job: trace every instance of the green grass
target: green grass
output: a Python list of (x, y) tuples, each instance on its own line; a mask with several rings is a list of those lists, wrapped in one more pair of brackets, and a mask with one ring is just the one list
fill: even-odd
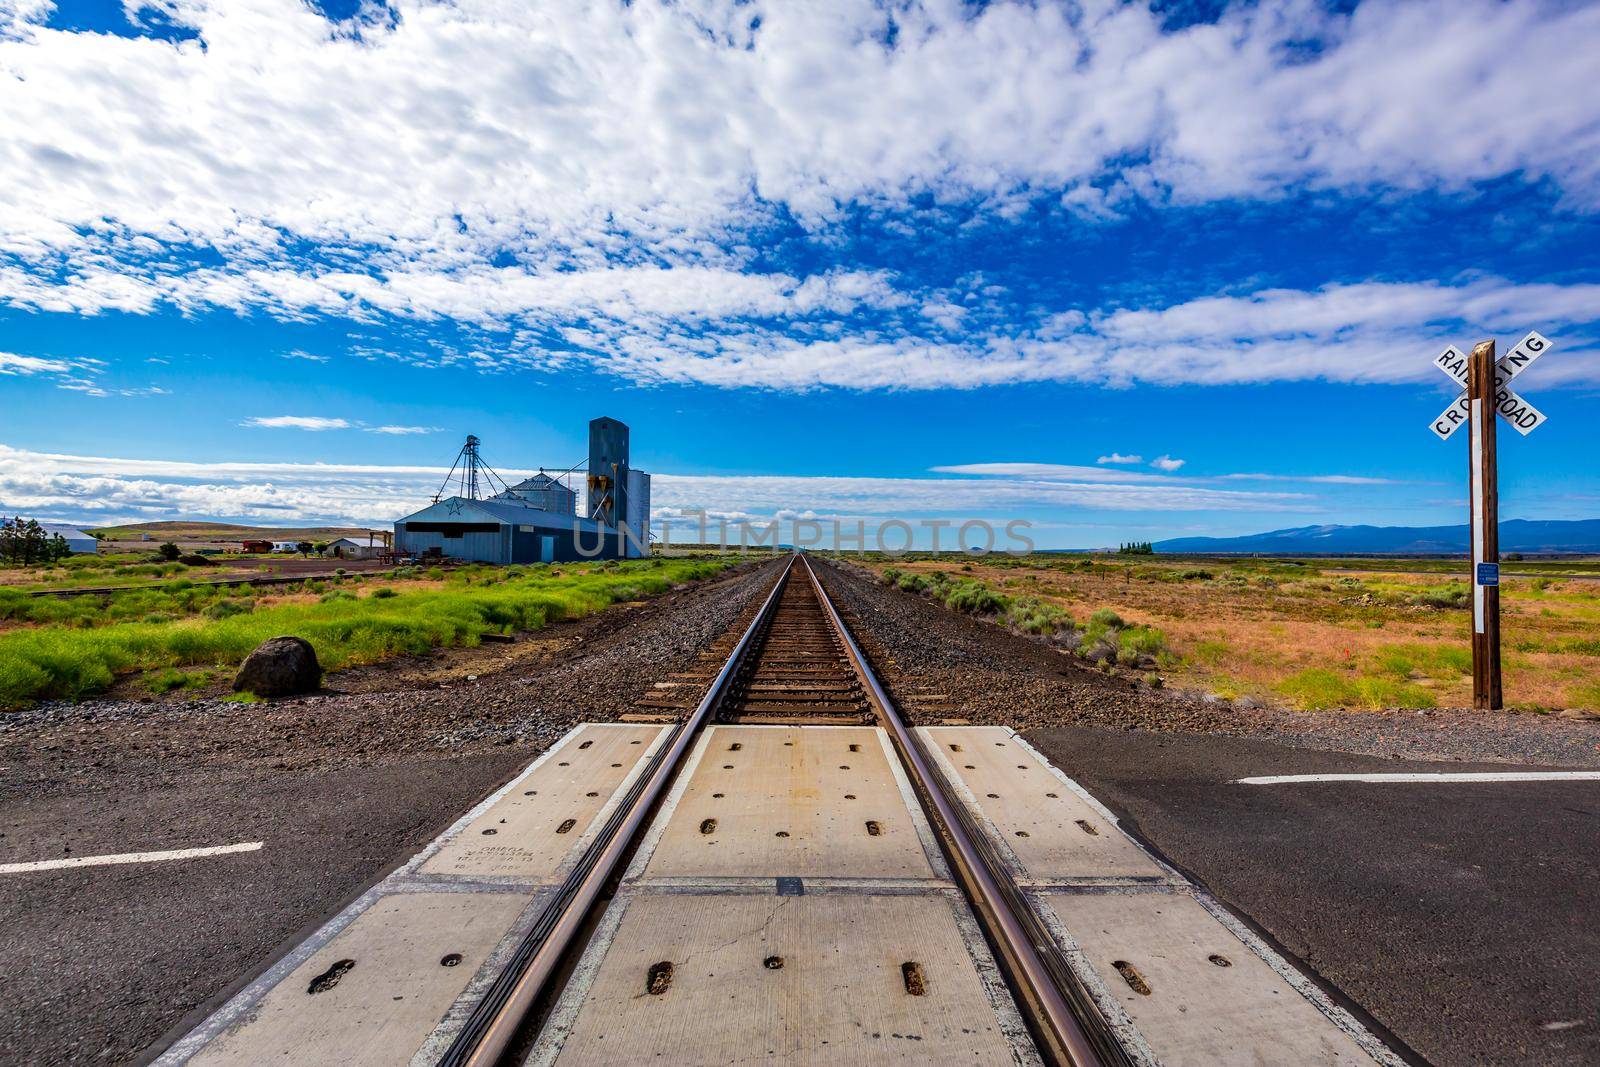
[(1359, 708), (1376, 709), (1389, 707), (1429, 708), (1437, 706), (1437, 700), (1431, 692), (1417, 685), (1385, 677), (1364, 676), (1327, 668), (1309, 668), (1286, 678), (1277, 688), (1297, 706), (1305, 710), (1321, 710), (1337, 708)]
[(75, 617), (0, 633), (0, 707), (17, 707), (39, 699), (81, 698), (110, 686), (119, 673), (237, 663), (268, 637), (291, 634), (311, 641), (324, 668), (332, 669), (452, 645), (476, 645), (484, 633), (537, 629), (552, 621), (581, 617), (616, 602), (658, 594), (682, 582), (709, 577), (731, 565), (731, 561), (659, 560), (629, 562), (613, 567), (576, 567), (560, 572), (542, 569), (511, 579), (485, 568), (462, 568), (437, 587), (395, 592), (394, 596), (357, 598), (342, 590), (315, 604), (281, 603), (218, 619), (198, 618), (110, 623), (86, 628)]
[(204, 686), (213, 678), (214, 672), (210, 670), (200, 670), (186, 671), (175, 668), (162, 668), (146, 674), (142, 681), (146, 688), (157, 695), (177, 689), (194, 689)]
[(1572, 706), (1586, 710), (1600, 712), (1600, 681), (1592, 681), (1572, 688), (1569, 692)]
[(1372, 670), (1378, 674), (1401, 682), (1422, 676), (1446, 680), (1472, 675), (1471, 648), (1454, 645), (1427, 645), (1415, 643), (1404, 643), (1387, 646), (1379, 651), (1373, 658)]

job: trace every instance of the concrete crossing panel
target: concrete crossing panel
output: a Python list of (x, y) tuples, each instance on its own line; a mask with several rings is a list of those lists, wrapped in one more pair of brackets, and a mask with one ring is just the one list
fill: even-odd
[(1067, 789), (1032, 749), (1022, 745), (1004, 727), (929, 727), (918, 730), (936, 748), (941, 762), (965, 787), (970, 801), (988, 820), (1020, 866), (1015, 873), (1019, 879), (1049, 881), (1116, 878), (1166, 879), (1163, 869), (1075, 791)]
[(695, 772), (674, 809), (644, 875), (648, 877), (774, 877), (930, 878), (935, 877), (877, 730), (870, 727), (715, 726), (709, 730)]
[[(953, 909), (966, 906), (950, 895), (876, 896), (864, 892), (795, 896), (640, 892), (628, 904), (565, 1042), (536, 1053), (530, 1063), (554, 1062), (562, 1067), (627, 1063), (1004, 1064), (1030, 1060), (1014, 1050), (979, 977)], [(662, 978), (663, 964), (671, 964), (670, 981)]]
[(421, 873), (463, 876), (513, 876), (532, 879), (551, 879), (598, 814), (654, 748), (665, 727), (622, 724), (585, 724), (556, 752), (443, 846), (420, 867)]
[(390, 895), (379, 900), (278, 984), (250, 1012), (225, 1029), (188, 1062), (196, 1067), (274, 1063), (333, 1063), (363, 1065), (406, 1064), (529, 902), (530, 896), (511, 893), (418, 893)]
[(1362, 1048), (1186, 893), (1051, 892), (1042, 895), (1082, 951), (1102, 983), (1120, 1005), (1164, 1066), (1231, 1064), (1294, 1064), (1306, 1067), (1372, 1063)]

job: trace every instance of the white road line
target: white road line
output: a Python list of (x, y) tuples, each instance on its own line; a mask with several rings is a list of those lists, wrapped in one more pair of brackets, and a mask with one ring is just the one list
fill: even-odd
[(258, 841), (220, 846), (173, 850), (77, 857), (49, 860), (0, 864), (0, 874), (8, 874), (54, 870), (78, 867), (171, 861), (210, 856), (259, 851), (265, 843)]
[(1483, 783), (1569, 781), (1600, 781), (1600, 771), (1545, 771), (1541, 772), (1452, 772), (1430, 773), (1337, 773), (1248, 777), (1235, 780), (1233, 784), (1260, 785), (1348, 782), (1383, 783)]

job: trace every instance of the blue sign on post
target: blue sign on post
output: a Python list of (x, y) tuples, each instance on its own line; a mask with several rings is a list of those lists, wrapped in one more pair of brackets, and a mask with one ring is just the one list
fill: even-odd
[(1476, 585), (1496, 588), (1499, 584), (1499, 563), (1478, 563), (1476, 569)]

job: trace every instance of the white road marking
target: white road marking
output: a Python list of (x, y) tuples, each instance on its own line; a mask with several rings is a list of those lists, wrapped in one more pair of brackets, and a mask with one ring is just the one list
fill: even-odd
[(77, 857), (49, 860), (0, 864), (0, 874), (7, 874), (64, 869), (78, 867), (171, 861), (210, 856), (259, 851), (265, 843), (258, 841), (220, 846), (173, 850)]
[(1600, 781), (1600, 771), (1542, 771), (1538, 772), (1457, 772), (1423, 773), (1336, 773), (1248, 777), (1235, 780), (1233, 784), (1263, 785), (1338, 782), (1394, 783), (1485, 783), (1563, 781)]

